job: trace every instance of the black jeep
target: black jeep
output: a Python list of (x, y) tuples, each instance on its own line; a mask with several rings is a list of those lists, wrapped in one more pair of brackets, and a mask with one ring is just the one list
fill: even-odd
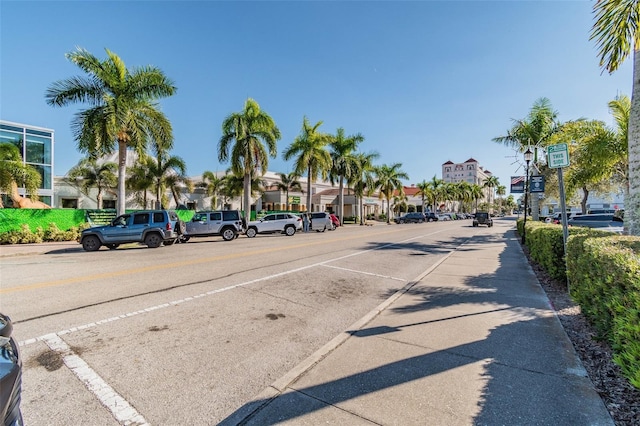
[(476, 227), (480, 225), (487, 225), (488, 227), (492, 227), (493, 225), (493, 221), (489, 213), (487, 212), (476, 212), (475, 216), (473, 220), (473, 227)]

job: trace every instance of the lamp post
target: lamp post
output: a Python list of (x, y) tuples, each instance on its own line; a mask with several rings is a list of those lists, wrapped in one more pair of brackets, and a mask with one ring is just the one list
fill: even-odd
[(533, 153), (528, 147), (524, 154), (524, 159), (526, 164), (525, 187), (524, 212), (523, 230), (522, 239), (522, 244), (525, 244), (526, 240), (526, 225), (528, 205), (529, 181), (529, 164), (533, 157)]

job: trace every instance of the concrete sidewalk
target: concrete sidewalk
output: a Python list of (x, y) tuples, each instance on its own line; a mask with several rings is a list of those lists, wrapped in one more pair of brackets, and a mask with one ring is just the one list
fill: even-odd
[(391, 298), (223, 421), (224, 425), (315, 425), (320, 424), (359, 425), (614, 425), (611, 417), (587, 376), (569, 340), (521, 250), (515, 231), (511, 228), (497, 226), (481, 230), (465, 244)]

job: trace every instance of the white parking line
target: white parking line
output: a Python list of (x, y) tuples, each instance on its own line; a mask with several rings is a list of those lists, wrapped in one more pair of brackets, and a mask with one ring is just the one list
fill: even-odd
[(83, 360), (76, 354), (71, 349), (57, 334), (50, 334), (42, 337), (42, 340), (48, 345), (50, 349), (60, 354), (63, 358), (63, 362), (90, 391), (97, 397), (101, 404), (108, 409), (120, 424), (129, 425), (148, 425), (147, 421), (123, 398), (112, 388)]
[(328, 265), (324, 264), (322, 266), (354, 273), (368, 275), (377, 277), (382, 278), (394, 280), (405, 282), (407, 282), (407, 280), (402, 278), (398, 278), (390, 276), (373, 273), (346, 268)]

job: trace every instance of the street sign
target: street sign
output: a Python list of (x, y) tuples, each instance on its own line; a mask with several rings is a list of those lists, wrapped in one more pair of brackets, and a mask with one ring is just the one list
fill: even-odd
[(544, 193), (545, 187), (545, 185), (544, 176), (540, 175), (534, 175), (530, 177), (529, 188), (529, 192), (532, 193)]
[(547, 159), (548, 167), (553, 168), (561, 168), (569, 166), (569, 157), (568, 144), (564, 143), (553, 145), (547, 147), (547, 151), (548, 157)]

